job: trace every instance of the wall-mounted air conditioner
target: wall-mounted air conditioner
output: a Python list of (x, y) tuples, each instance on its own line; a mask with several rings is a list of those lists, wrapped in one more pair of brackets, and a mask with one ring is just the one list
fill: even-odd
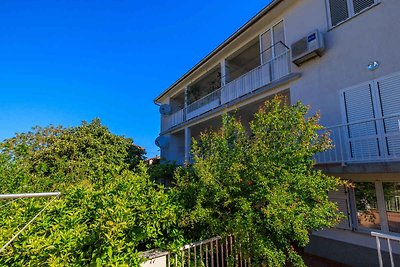
[(294, 64), (298, 66), (307, 61), (317, 56), (321, 56), (325, 48), (323, 35), (320, 31), (316, 30), (309, 34), (305, 37), (297, 41), (291, 45), (292, 60)]
[(172, 110), (171, 106), (168, 104), (164, 104), (159, 107), (159, 112), (163, 115), (170, 115)]

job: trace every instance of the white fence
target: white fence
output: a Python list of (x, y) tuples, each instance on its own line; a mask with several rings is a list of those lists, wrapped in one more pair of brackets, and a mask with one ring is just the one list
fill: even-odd
[(318, 154), (315, 156), (317, 163), (327, 164), (332, 163), (342, 163), (343, 165), (349, 162), (384, 162), (400, 160), (400, 113), (388, 116), (378, 118), (354, 122), (326, 128), (334, 145), (333, 149)]
[(388, 242), (387, 243), (387, 247), (389, 255), (391, 267), (395, 267), (395, 261), (393, 255), (392, 244), (390, 243), (395, 242), (397, 243), (400, 242), (400, 237), (398, 236), (384, 234), (375, 232), (371, 232), (371, 235), (376, 238), (377, 250), (378, 256), (379, 266), (382, 267), (384, 266), (383, 262), (382, 250), (381, 245), (382, 247), (381, 240)]
[[(240, 248), (235, 247), (235, 240), (234, 236), (229, 236), (225, 238), (217, 237), (185, 245), (178, 252), (172, 253), (168, 253), (166, 258), (163, 254), (159, 254), (153, 257), (147, 257), (148, 261), (142, 264), (142, 267), (152, 266), (157, 267), (169, 267), (173, 266), (178, 267), (191, 266), (198, 267), (196, 266), (209, 267), (226, 267), (230, 266), (245, 267), (251, 266), (251, 259), (243, 254)], [(156, 263), (158, 265), (151, 265)]]

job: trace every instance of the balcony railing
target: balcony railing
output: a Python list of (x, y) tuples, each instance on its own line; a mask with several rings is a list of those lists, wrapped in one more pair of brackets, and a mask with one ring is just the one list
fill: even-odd
[(315, 156), (317, 163), (322, 164), (341, 163), (343, 166), (347, 163), (379, 162), (400, 161), (400, 113), (384, 117), (360, 121), (329, 127), (325, 130), (330, 133), (330, 137), (334, 145), (333, 149), (318, 154)]
[[(371, 235), (376, 238), (377, 250), (379, 265), (380, 267), (384, 267), (384, 262), (383, 258), (382, 251), (387, 249), (387, 251), (389, 255), (390, 263), (390, 267), (394, 267), (398, 265), (395, 265), (394, 257), (394, 253), (392, 248), (392, 244), (400, 242), (400, 238), (399, 236), (391, 235), (375, 232), (371, 232)], [(386, 242), (381, 243), (381, 240), (385, 241), (386, 239)], [(384, 249), (382, 249), (382, 245), (385, 245)], [(398, 254), (398, 250), (397, 253), (395, 254)]]
[(235, 244), (235, 237), (231, 235), (224, 238), (217, 237), (188, 244), (180, 248), (178, 252), (173, 252), (161, 253), (157, 251), (150, 251), (142, 254), (148, 261), (141, 265), (142, 267), (153, 266), (165, 267), (178, 266), (194, 266), (215, 267), (219, 266), (223, 267), (232, 266), (251, 267), (251, 259), (243, 253), (241, 247)]
[(276, 56), (269, 61), (261, 65), (246, 73), (209, 94), (197, 100), (189, 105), (185, 108), (174, 113), (165, 119), (167, 120), (163, 126), (163, 130), (166, 130), (178, 125), (186, 121), (201, 115), (211, 110), (240, 98), (243, 96), (253, 92), (258, 89), (282, 78), (290, 73), (290, 51), (283, 43), (279, 43), (274, 46), (279, 45), (284, 46), (284, 52)]

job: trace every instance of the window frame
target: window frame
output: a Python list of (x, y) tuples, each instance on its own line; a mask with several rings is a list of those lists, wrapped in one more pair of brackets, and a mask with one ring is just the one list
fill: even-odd
[[(274, 30), (273, 32), (274, 27), (281, 23), (283, 24), (284, 34), (284, 42), (286, 45), (286, 27), (285, 20), (282, 18), (279, 19), (275, 21), (271, 24), (264, 30), (258, 35), (260, 50), (260, 59), (261, 65), (265, 64), (267, 62), (263, 62), (262, 53), (263, 53), (262, 42), (262, 35), (270, 31), (270, 35), (271, 43), (270, 47), (273, 47), (271, 46), (275, 45), (274, 34)], [(272, 49), (271, 54), (272, 58), (276, 57), (274, 49)]]
[(389, 225), (387, 212), (386, 207), (386, 201), (384, 196), (383, 183), (395, 183), (399, 181), (356, 181), (355, 184), (365, 182), (370, 182), (375, 184), (375, 191), (377, 200), (378, 208), (380, 219), (380, 223), (381, 229), (372, 229), (363, 227), (358, 224), (356, 201), (354, 190), (353, 187), (350, 200), (351, 206), (350, 204), (352, 214), (351, 218), (353, 222), (353, 229), (357, 232), (370, 234), (372, 232), (378, 232), (395, 235), (400, 235), (400, 233), (396, 232), (391, 232), (389, 229)]
[(335, 28), (339, 26), (357, 16), (380, 4), (382, 0), (374, 0), (374, 4), (373, 4), (370, 6), (365, 8), (357, 13), (355, 13), (354, 9), (353, 0), (346, 0), (348, 9), (348, 18), (340, 22), (335, 25), (332, 25), (331, 11), (330, 6), (329, 0), (325, 0), (326, 6), (327, 15), (328, 19), (328, 28), (331, 29)]

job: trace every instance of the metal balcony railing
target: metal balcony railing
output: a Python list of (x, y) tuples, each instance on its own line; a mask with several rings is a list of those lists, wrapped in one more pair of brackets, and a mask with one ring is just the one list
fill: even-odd
[(317, 154), (315, 157), (317, 164), (325, 164), (340, 163), (344, 165), (348, 163), (380, 162), (400, 161), (400, 114), (394, 114), (392, 115), (383, 117), (343, 124), (326, 128), (325, 131), (328, 131), (334, 147), (327, 151)]
[(267, 49), (267, 50), (271, 50), (279, 46), (281, 53), (276, 55), (270, 60), (266, 62), (246, 73), (224, 85), (220, 88), (201, 98), (190, 104), (185, 108), (178, 111), (167, 117), (166, 121), (163, 125), (163, 130), (166, 130), (178, 125), (188, 120), (203, 114), (222, 105), (226, 104), (271, 83), (282, 78), (290, 73), (290, 50), (282, 41)]
[(396, 267), (393, 255), (394, 254), (392, 248), (392, 243), (396, 243), (400, 242), (400, 238), (399, 236), (391, 235), (375, 232), (371, 232), (371, 235), (376, 238), (377, 250), (378, 256), (379, 266), (382, 267), (384, 266), (383, 262), (382, 247), (381, 240), (386, 240), (387, 242), (387, 251), (389, 254), (390, 261), (391, 267)]
[(175, 267), (192, 266), (215, 267), (225, 267), (232, 266), (251, 267), (251, 259), (244, 254), (240, 248), (240, 246), (235, 245), (235, 238), (232, 234), (224, 238), (217, 237), (192, 243), (185, 245), (177, 252), (162, 252), (155, 250), (149, 251), (142, 254), (147, 261), (140, 266), (145, 267), (152, 267), (150, 266), (166, 267), (177, 266)]

